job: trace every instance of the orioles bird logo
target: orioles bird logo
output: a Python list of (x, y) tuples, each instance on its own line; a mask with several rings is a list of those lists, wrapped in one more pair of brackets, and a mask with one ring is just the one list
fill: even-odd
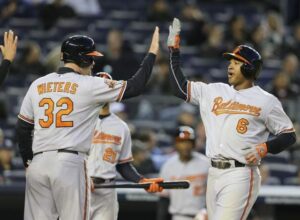
[(113, 80), (107, 79), (104, 80), (105, 84), (107, 84), (109, 88), (114, 88), (117, 82)]

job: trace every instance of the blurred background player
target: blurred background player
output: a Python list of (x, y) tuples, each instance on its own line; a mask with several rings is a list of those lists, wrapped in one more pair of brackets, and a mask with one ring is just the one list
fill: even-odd
[(18, 37), (15, 35), (13, 31), (9, 30), (9, 31), (4, 33), (4, 40), (3, 45), (0, 45), (0, 47), (3, 57), (3, 59), (0, 65), (0, 86), (3, 83), (9, 71), (10, 66), (15, 57), (16, 53)]
[[(133, 159), (131, 148), (132, 144), (130, 131), (126, 123), (116, 115), (110, 111), (110, 104), (106, 103), (101, 107), (94, 134), (92, 145), (88, 159), (88, 166), (89, 174), (94, 184), (114, 183), (118, 171), (123, 176), (125, 180), (137, 183), (153, 182), (147, 191), (153, 193), (162, 191), (162, 188), (156, 183), (164, 180), (159, 178), (146, 179), (138, 173), (131, 163)], [(116, 189), (93, 189), (91, 196), (91, 220), (107, 219), (112, 220), (117, 220), (118, 214), (118, 205)], [(102, 78), (112, 80), (112, 77), (108, 73), (102, 72), (96, 75)]]
[(161, 177), (168, 181), (185, 180), (189, 180), (191, 184), (190, 189), (180, 190), (166, 190), (160, 194), (161, 196), (158, 205), (158, 209), (157, 220), (165, 220), (167, 215), (167, 208), (172, 216), (172, 220), (193, 220), (196, 215), (201, 209), (205, 208), (206, 198), (205, 200), (206, 185), (208, 170), (210, 166), (209, 161), (204, 155), (194, 151), (195, 143), (195, 134), (193, 129), (188, 126), (180, 126), (176, 132), (174, 140), (177, 153), (164, 164), (161, 169), (160, 174)]

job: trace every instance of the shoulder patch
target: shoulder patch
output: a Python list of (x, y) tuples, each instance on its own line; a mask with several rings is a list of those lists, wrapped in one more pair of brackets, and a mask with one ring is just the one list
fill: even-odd
[(104, 83), (108, 85), (109, 88), (114, 88), (117, 83), (117, 81), (108, 79), (104, 79)]

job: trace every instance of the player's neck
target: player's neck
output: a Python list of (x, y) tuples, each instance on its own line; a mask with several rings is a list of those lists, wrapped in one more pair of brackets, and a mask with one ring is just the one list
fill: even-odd
[(110, 115), (110, 111), (109, 104), (106, 104), (105, 106), (100, 109), (99, 116), (105, 116)]
[(187, 156), (185, 156), (179, 155), (180, 162), (181, 161), (185, 163), (191, 160), (192, 158), (192, 154), (191, 154)]
[(250, 88), (254, 86), (254, 82), (249, 80), (247, 80), (237, 85), (235, 85), (233, 86), (236, 91), (237, 89), (237, 91)]
[(82, 68), (80, 68), (77, 64), (71, 63), (67, 63), (63, 66), (69, 68), (70, 68), (74, 70), (74, 72), (81, 74), (82, 74)]

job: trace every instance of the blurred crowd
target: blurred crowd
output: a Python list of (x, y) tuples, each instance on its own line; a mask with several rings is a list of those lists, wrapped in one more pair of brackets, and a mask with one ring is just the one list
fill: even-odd
[[(261, 167), (263, 184), (271, 185), (285, 184), (300, 185), (300, 114), (300, 77), (299, 73), (300, 45), (300, 3), (290, 0), (281, 5), (270, 1), (239, 2), (231, 0), (222, 1), (178, 0), (130, 1), (114, 0), (2, 0), (0, 4), (0, 30), (13, 29), (20, 38), (17, 59), (14, 63), (9, 76), (4, 86), (0, 91), (0, 167), (0, 183), (8, 183), (22, 179), (22, 174), (18, 171), (23, 170), (15, 142), (14, 126), (24, 92), (33, 80), (57, 69), (60, 65), (60, 42), (70, 34), (86, 34), (93, 37), (97, 42), (98, 48), (105, 56), (96, 62), (94, 72), (105, 71), (111, 74), (114, 79), (128, 79), (135, 73), (147, 48), (149, 38), (156, 24), (160, 26), (162, 48), (155, 65), (151, 79), (142, 97), (122, 103), (112, 104), (112, 110), (128, 123), (132, 132), (134, 165), (141, 174), (148, 175), (158, 173), (163, 163), (175, 153), (173, 132), (180, 125), (192, 126), (197, 132), (196, 150), (205, 153), (205, 131), (197, 108), (170, 96), (170, 86), (168, 80), (168, 51), (166, 45), (168, 26), (174, 17), (180, 18), (183, 23), (182, 46), (183, 68), (189, 79), (202, 80), (207, 82), (226, 81), (225, 67), (226, 63), (222, 58), (222, 53), (229, 50), (240, 44), (250, 44), (263, 55), (264, 65), (262, 73), (257, 83), (279, 98), (287, 112), (294, 121), (298, 136), (297, 144), (288, 151), (276, 156), (268, 156)], [(293, 17), (287, 16), (287, 10)]]

